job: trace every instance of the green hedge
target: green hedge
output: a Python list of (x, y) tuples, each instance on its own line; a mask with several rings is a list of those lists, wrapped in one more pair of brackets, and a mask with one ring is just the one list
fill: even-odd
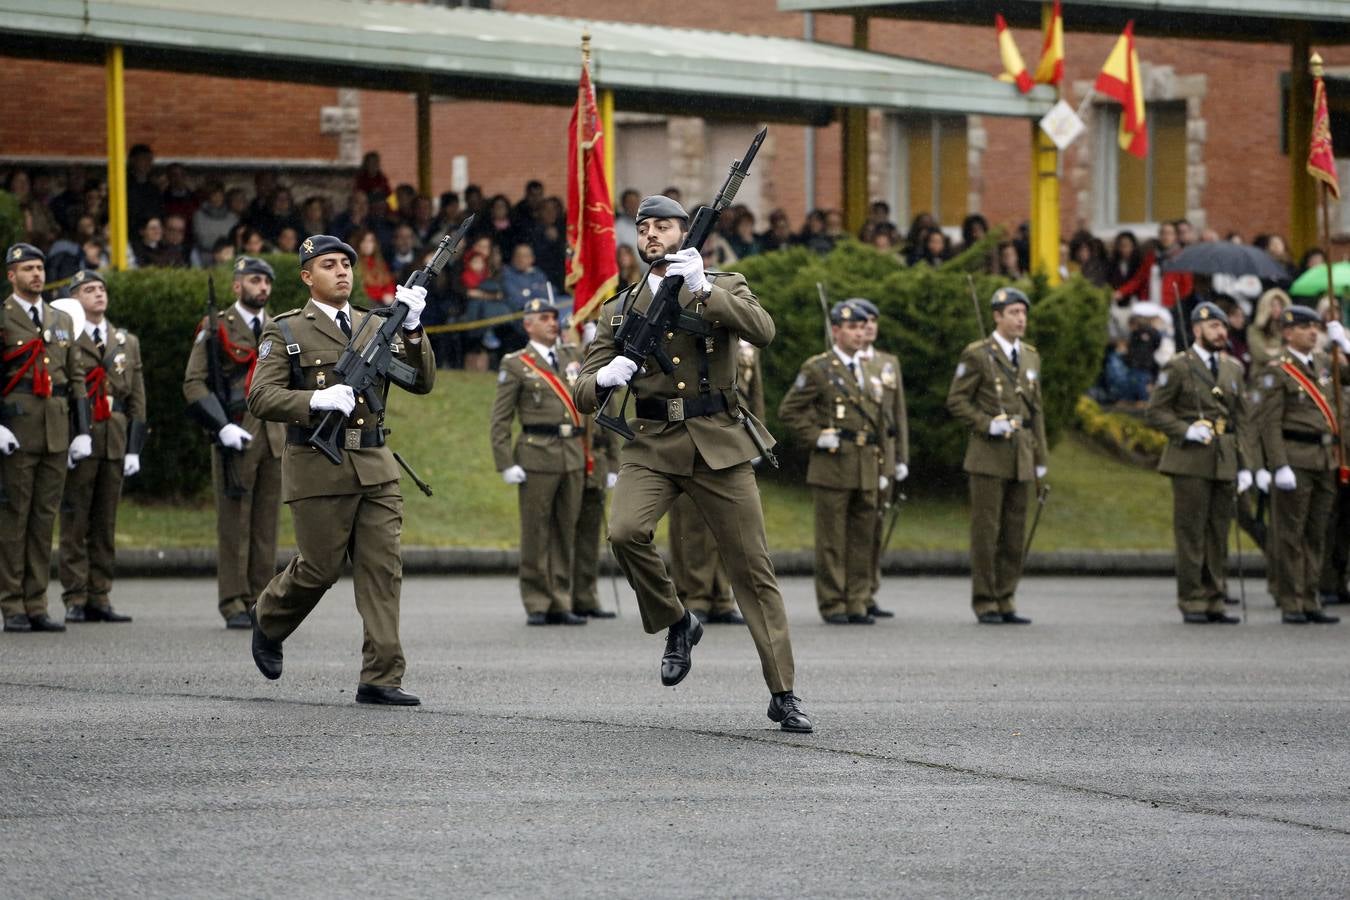
[[(0, 189), (0, 252), (18, 241), (23, 231), (23, 222), (22, 213), (15, 195)], [(0, 296), (7, 296), (9, 292), (9, 287), (6, 281), (0, 289)]]
[[(777, 324), (777, 337), (764, 359), (766, 402), (770, 427), (785, 444), (788, 472), (800, 472), (806, 455), (777, 420), (777, 406), (804, 359), (825, 349), (823, 318), (815, 285), (823, 283), (831, 302), (857, 295), (873, 300), (882, 311), (878, 345), (899, 355), (904, 372), (911, 433), (911, 468), (925, 475), (926, 483), (950, 488), (964, 483), (959, 472), (966, 442), (965, 429), (945, 412), (946, 393), (961, 349), (981, 335), (967, 279), (972, 276), (986, 329), (993, 326), (987, 298), (1008, 279), (982, 274), (967, 275), (963, 269), (988, 251), (977, 248), (937, 270), (925, 265), (907, 267), (894, 256), (849, 240), (822, 257), (800, 248), (748, 258), (737, 265)], [(1074, 421), (1075, 402), (1097, 375), (1106, 327), (1108, 297), (1079, 278), (1051, 291), (1041, 279), (1018, 283), (1033, 300), (1027, 338), (1041, 350), (1048, 434), (1052, 445)]]

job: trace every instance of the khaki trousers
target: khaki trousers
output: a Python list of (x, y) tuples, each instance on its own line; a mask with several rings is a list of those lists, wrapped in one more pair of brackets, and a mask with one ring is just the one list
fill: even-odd
[(632, 464), (623, 464), (614, 494), (609, 538), (621, 567), (636, 593), (645, 631), (654, 634), (674, 624), (686, 614), (654, 540), (656, 526), (680, 494), (688, 495), (703, 515), (726, 562), (735, 597), (758, 651), (765, 680), (771, 692), (791, 691), (794, 679), (794, 663), (786, 614), (767, 547), (761, 503), (754, 471), (749, 462), (714, 471), (698, 456), (691, 476), (670, 475)]
[(399, 638), (399, 608), (402, 574), (400, 546), (403, 503), (397, 480), (369, 487), (360, 493), (302, 499), (290, 502), (299, 554), (265, 586), (257, 601), (257, 618), (264, 635), (281, 642), (290, 636), (342, 574), (344, 560), (350, 555), (353, 568), (355, 603), (363, 622), (361, 683), (399, 687), (406, 666)]
[(864, 615), (872, 600), (875, 560), (874, 543), (877, 520), (878, 491), (844, 490), (814, 486), (815, 588), (819, 612), (824, 617), (840, 614)]
[(253, 440), (244, 452), (236, 457), (236, 467), (245, 492), (241, 498), (227, 498), (224, 491), (224, 478), (218, 451), (212, 450), (211, 455), (217, 514), (218, 610), (225, 619), (248, 609), (276, 573), (277, 537), (282, 494), (281, 460), (272, 456), (263, 436)]
[(1190, 476), (1172, 475), (1178, 607), (1185, 613), (1222, 613), (1226, 594), (1226, 568), (1229, 529), (1236, 512), (1235, 483)]
[(1005, 479), (993, 476), (970, 473), (971, 527), (972, 604), (975, 615), (1015, 612), (1014, 595), (1020, 581), (1024, 548), (1027, 509), (1032, 483)]
[(1272, 520), (1276, 525), (1274, 551), (1271, 561), (1275, 568), (1275, 596), (1284, 613), (1316, 611), (1322, 608), (1318, 592), (1328, 521), (1335, 501), (1336, 473), (1330, 470), (1312, 470), (1295, 468), (1296, 488), (1287, 492), (1271, 486)]
[(603, 487), (584, 487), (582, 493), (573, 556), (571, 592), (572, 596), (571, 609), (576, 612), (595, 610), (600, 608), (598, 593), (599, 559), (602, 526), (607, 492)]
[(570, 472), (558, 473), (529, 471), (525, 482), (518, 487), (518, 501), (521, 531), (519, 580), (521, 597), (527, 613), (567, 612), (572, 609), (573, 557), (585, 475), (580, 469)]
[(1328, 519), (1319, 589), (1323, 593), (1333, 594), (1346, 589), (1350, 565), (1350, 486), (1336, 484), (1336, 498), (1333, 510)]
[(692, 611), (715, 615), (729, 612), (736, 609), (729, 578), (710, 530), (692, 500), (685, 494), (676, 499), (669, 512), (668, 524), (670, 543), (671, 573), (677, 596), (686, 608)]
[(67, 453), (28, 453), (20, 449), (7, 456), (0, 456), (0, 470), (8, 503), (3, 509), (3, 522), (0, 526), (0, 612), (5, 617), (22, 614), (33, 616), (47, 614), (47, 592), (50, 576), (53, 531), (67, 473)]
[(63, 601), (67, 607), (84, 605), (105, 608), (110, 605), (109, 596), (114, 572), (116, 517), (123, 481), (124, 460), (120, 459), (98, 459), (88, 458), (67, 473), (60, 511), (59, 575), (63, 588)]

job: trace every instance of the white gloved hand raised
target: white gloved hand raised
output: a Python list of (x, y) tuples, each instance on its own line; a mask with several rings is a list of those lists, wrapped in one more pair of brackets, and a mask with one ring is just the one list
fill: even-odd
[(698, 293), (710, 290), (710, 285), (707, 281), (701, 252), (696, 248), (687, 248), (665, 256), (668, 263), (665, 277), (679, 276), (683, 278), (686, 286), (691, 293)]
[(1011, 434), (1014, 430), (1011, 420), (1004, 418), (994, 418), (990, 423), (988, 432), (990, 436), (998, 437)]
[(619, 477), (618, 472), (611, 472), (606, 475), (605, 482), (605, 488), (611, 490), (617, 485)]
[(127, 453), (124, 458), (124, 464), (123, 471), (124, 477), (129, 477), (134, 476), (140, 472), (140, 463), (139, 454)]
[(11, 430), (0, 424), (0, 452), (7, 457), (20, 447), (19, 443), (16, 437)]
[(604, 388), (616, 388), (627, 384), (632, 378), (639, 366), (632, 360), (624, 356), (617, 356), (598, 371), (596, 375), (597, 386)]
[(1333, 320), (1327, 324), (1326, 330), (1328, 338), (1339, 346), (1344, 353), (1350, 356), (1350, 337), (1347, 337), (1345, 328), (1340, 321)]
[(904, 482), (907, 478), (909, 474), (909, 467), (904, 463), (897, 463), (895, 470), (895, 480), (898, 482)]
[(71, 462), (77, 462), (86, 458), (92, 455), (92, 439), (90, 435), (86, 434), (80, 434), (73, 439), (69, 447), (69, 457)]
[(1250, 470), (1243, 469), (1238, 471), (1236, 485), (1237, 493), (1241, 494), (1250, 489), (1253, 483), (1253, 476)]
[(527, 474), (523, 468), (518, 465), (512, 465), (501, 472), (504, 483), (511, 485), (518, 485), (524, 483), (527, 479)]
[(1264, 468), (1256, 471), (1254, 479), (1256, 487), (1263, 493), (1268, 493), (1270, 489), (1272, 481), (1272, 475), (1270, 471)]
[(890, 480), (884, 475), (879, 475), (879, 490), (883, 492), (886, 491), (890, 484)]
[(1188, 426), (1184, 436), (1186, 441), (1204, 444), (1211, 442), (1213, 438), (1213, 430), (1209, 425), (1200, 422), (1196, 422)]
[(395, 301), (406, 305), (409, 310), (402, 326), (405, 330), (412, 331), (420, 327), (420, 318), (425, 308), (427, 292), (425, 287), (408, 287), (399, 285), (395, 290)]
[(1035, 467), (1035, 476), (1037, 480), (1042, 480), (1048, 475), (1048, 467), (1043, 465)]
[(1297, 486), (1297, 482), (1295, 474), (1290, 466), (1286, 465), (1276, 470), (1274, 474), (1274, 483), (1277, 488), (1284, 491), (1294, 490)]
[(252, 436), (248, 431), (237, 425), (230, 423), (224, 426), (218, 431), (217, 438), (222, 446), (232, 450), (240, 451), (252, 440)]
[(345, 416), (350, 415), (354, 409), (356, 404), (355, 396), (351, 387), (345, 384), (333, 386), (315, 391), (311, 397), (310, 404), (310, 409), (316, 411), (324, 410), (341, 412)]
[(823, 450), (834, 450), (839, 448), (840, 444), (840, 439), (838, 433), (831, 429), (826, 429), (821, 432), (816, 441), (816, 448)]

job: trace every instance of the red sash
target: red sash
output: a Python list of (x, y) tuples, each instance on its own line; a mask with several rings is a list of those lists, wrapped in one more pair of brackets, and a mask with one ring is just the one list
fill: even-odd
[(6, 396), (14, 389), (28, 371), (32, 369), (32, 392), (35, 397), (50, 397), (52, 393), (52, 381), (45, 361), (46, 343), (40, 338), (36, 338), (24, 346), (18, 347), (6, 353), (2, 359), (6, 364), (27, 356), (0, 392)]
[(85, 376), (86, 394), (93, 399), (92, 412), (94, 422), (110, 420), (111, 415), (111, 408), (107, 391), (107, 372), (103, 365), (99, 365), (90, 370)]
[[(1340, 435), (1340, 427), (1337, 417), (1323, 394), (1316, 384), (1301, 370), (1291, 362), (1285, 361), (1281, 367), (1285, 373), (1292, 377), (1295, 381), (1314, 403), (1326, 421), (1333, 435), (1339, 443)], [(1341, 484), (1350, 484), (1350, 468), (1343, 465), (1338, 467), (1338, 476)]]
[[(572, 400), (570, 393), (554, 373), (543, 368), (532, 360), (527, 352), (521, 354), (520, 358), (524, 364), (538, 374), (563, 403), (569, 414), (574, 428), (580, 428), (582, 424), (582, 416)], [(583, 436), (583, 446), (586, 464), (586, 475), (592, 474), (594, 469), (594, 461), (591, 453), (589, 439)]]
[[(238, 365), (248, 365), (248, 371), (245, 379), (244, 394), (248, 394), (258, 359), (257, 349), (239, 346), (230, 340), (224, 323), (218, 323), (218, 336), (219, 344), (229, 358)], [(196, 330), (196, 334), (200, 334), (203, 325), (199, 324)]]

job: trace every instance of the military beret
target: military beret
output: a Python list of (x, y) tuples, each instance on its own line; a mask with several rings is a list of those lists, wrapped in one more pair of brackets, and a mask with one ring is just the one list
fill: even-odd
[(640, 223), (646, 219), (659, 218), (677, 219), (688, 222), (689, 216), (686, 210), (676, 201), (663, 195), (655, 195), (644, 198), (639, 205), (636, 222)]
[(72, 292), (79, 287), (85, 284), (95, 282), (104, 284), (106, 289), (106, 281), (97, 271), (91, 270), (79, 270), (69, 280), (68, 288)]
[(357, 252), (350, 246), (332, 235), (313, 235), (302, 242), (299, 249), (299, 260), (302, 265), (312, 259), (321, 256), (333, 253), (344, 253), (354, 266), (357, 261)]
[(1281, 327), (1291, 327), (1306, 324), (1320, 324), (1321, 318), (1315, 310), (1305, 305), (1295, 304), (1288, 306), (1281, 314), (1280, 321)]
[(1015, 288), (1003, 287), (994, 292), (990, 300), (991, 309), (997, 311), (1019, 303), (1023, 305), (1029, 310), (1030, 304), (1029, 298), (1021, 291)]
[(849, 300), (836, 302), (830, 311), (830, 323), (837, 325), (850, 322), (867, 320), (865, 312)]
[(1196, 305), (1192, 311), (1190, 317), (1191, 324), (1214, 320), (1220, 321), (1226, 326), (1230, 324), (1228, 317), (1221, 307), (1209, 300)]
[(20, 263), (33, 260), (45, 262), (45, 255), (36, 247), (31, 244), (21, 242), (8, 247), (5, 259), (8, 267)]
[(866, 318), (879, 318), (879, 308), (871, 301), (867, 299), (859, 297), (846, 299), (844, 302), (852, 305), (857, 310), (863, 313)]
[[(275, 274), (273, 268), (264, 260), (255, 257), (241, 256), (234, 261), (233, 268), (233, 277), (242, 277), (246, 275), (259, 274), (266, 276), (270, 280), (275, 281)], [(305, 258), (302, 253), (302, 263)]]
[(550, 314), (558, 315), (559, 311), (557, 307), (541, 297), (537, 297), (529, 300), (524, 304), (523, 312), (527, 314)]

